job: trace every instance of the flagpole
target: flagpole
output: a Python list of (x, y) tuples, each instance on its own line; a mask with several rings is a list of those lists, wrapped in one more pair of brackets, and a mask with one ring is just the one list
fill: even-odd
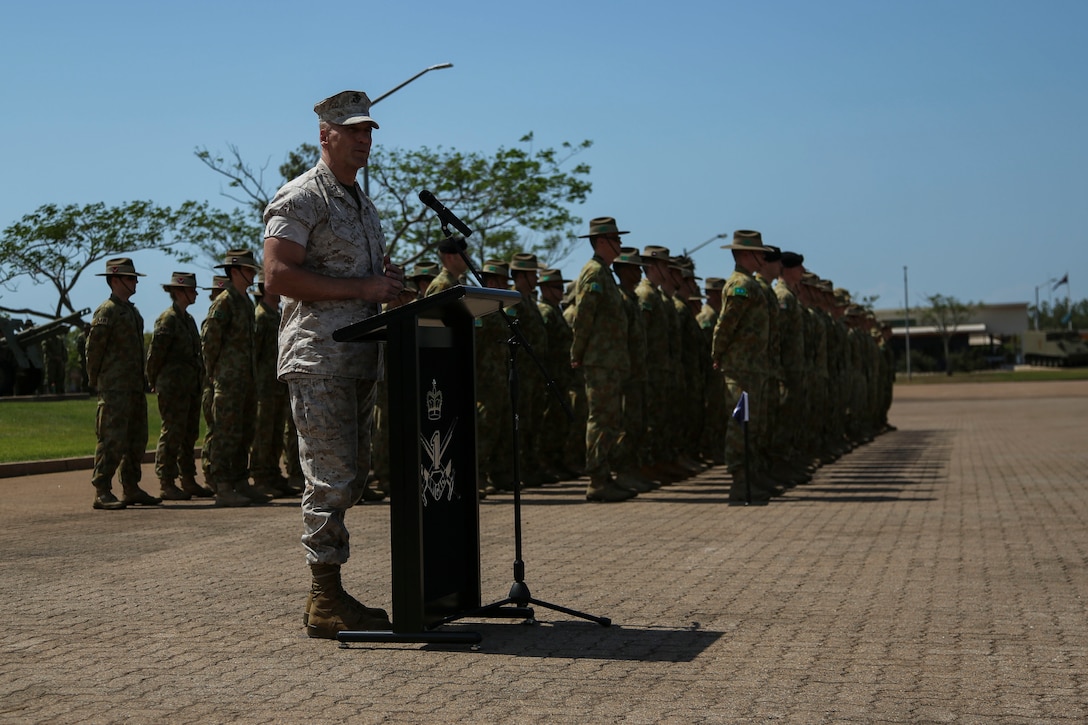
[(905, 338), (906, 369), (907, 377), (907, 381), (911, 382), (911, 365), (910, 342), (909, 300), (908, 287), (907, 266), (904, 264), (904, 301), (905, 305), (904, 312)]

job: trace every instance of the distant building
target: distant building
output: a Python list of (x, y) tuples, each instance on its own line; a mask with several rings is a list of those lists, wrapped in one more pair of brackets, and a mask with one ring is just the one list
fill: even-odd
[[(967, 321), (953, 329), (949, 344), (950, 353), (973, 351), (993, 367), (1008, 362), (1020, 362), (1023, 358), (1023, 335), (1029, 328), (1028, 303), (1004, 303), (975, 306)], [(892, 344), (898, 362), (905, 354), (908, 332), (911, 352), (918, 351), (943, 365), (943, 345), (936, 326), (922, 324), (922, 319), (927, 307), (921, 306), (909, 310), (909, 321), (902, 307), (874, 311), (877, 319), (892, 326)], [(1007, 361), (1006, 346), (1010, 342), (1015, 353), (1015, 361)]]

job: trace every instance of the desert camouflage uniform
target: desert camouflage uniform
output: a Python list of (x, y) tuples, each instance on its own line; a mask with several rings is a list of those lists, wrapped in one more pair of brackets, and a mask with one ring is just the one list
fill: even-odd
[(179, 474), (183, 477), (196, 477), (194, 450), (199, 433), (200, 406), (204, 375), (200, 338), (195, 321), (188, 312), (173, 304), (157, 318), (148, 351), (145, 367), (146, 376), (156, 393), (162, 424), (155, 457), (155, 474), (161, 480), (175, 481)]
[(119, 470), (119, 478), (123, 491), (127, 494), (136, 490), (141, 477), (141, 464), (148, 440), (147, 405), (145, 390), (143, 320), (135, 306), (111, 294), (110, 298), (95, 310), (86, 344), (88, 383), (99, 393), (96, 420), (97, 445), (95, 450), (92, 483), (99, 493), (110, 493), (113, 474)]
[[(307, 484), (302, 503), (304, 524), (303, 543), (310, 564), (343, 564), (349, 557), (349, 536), (344, 522), (346, 511), (358, 500), (369, 473), (375, 383), (383, 374), (382, 348), (376, 343), (338, 343), (331, 339), (335, 330), (378, 314), (380, 306), (360, 300), (302, 301), (285, 297), (281, 330), (279, 376), (288, 383), (293, 417), (298, 431), (300, 457)], [(324, 161), (282, 187), (265, 211), (266, 236), (290, 240), (305, 247), (304, 268), (331, 277), (364, 277), (382, 274), (385, 242), (375, 207), (355, 184), (361, 205), (342, 187)]]
[(609, 268), (599, 256), (595, 255), (582, 269), (576, 284), (575, 312), (570, 360), (579, 363), (584, 375), (588, 413), (586, 432), (586, 473), (593, 479), (606, 479), (622, 467), (618, 457), (623, 437), (623, 383), (631, 368), (626, 339), (628, 327), (622, 296)]

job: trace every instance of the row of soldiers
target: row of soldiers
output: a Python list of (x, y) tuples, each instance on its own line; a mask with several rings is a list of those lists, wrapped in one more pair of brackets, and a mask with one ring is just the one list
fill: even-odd
[[(199, 331), (187, 308), (195, 302), (198, 288), (195, 274), (176, 271), (163, 286), (172, 303), (157, 319), (145, 356), (142, 317), (131, 300), (140, 276), (129, 257), (108, 260), (104, 274), (112, 295), (94, 313), (86, 343), (88, 379), (100, 396), (96, 428), (98, 436), (92, 482), (96, 490), (95, 509), (119, 509), (131, 505), (158, 505), (163, 501), (214, 497), (216, 506), (242, 506), (300, 494), (303, 487), (297, 443), (288, 413), (287, 388), (276, 376), (279, 299), (256, 282), (256, 303), (248, 296), (260, 268), (249, 250), (229, 250), (210, 289), (211, 305)], [(156, 497), (139, 488), (142, 456), (148, 439), (145, 388), (156, 393), (162, 424), (155, 456), (155, 471), (161, 489)], [(194, 453), (202, 414), (207, 424), (201, 459), (206, 487), (197, 482)], [(112, 494), (112, 478), (118, 472), (123, 497)]]
[[(521, 292), (524, 303), (508, 310), (575, 412), (572, 422), (531, 358), (519, 356), (518, 443), (521, 485), (531, 487), (588, 474), (587, 501), (620, 501), (693, 475), (709, 465), (726, 464), (732, 475), (731, 502), (762, 502), (811, 477), (815, 469), (889, 428), (886, 418), (895, 374), (888, 333), (868, 310), (851, 302), (849, 293), (803, 268), (804, 256), (764, 244), (758, 232), (738, 230), (731, 245), (736, 267), (728, 278), (708, 277), (701, 289), (692, 261), (659, 245), (623, 247), (614, 218), (594, 218), (587, 236), (595, 253), (576, 281), (565, 280), (559, 270), (542, 268), (533, 254), (517, 254), (508, 260), (487, 259), (480, 270), (484, 286)], [(513, 488), (506, 323), (496, 316), (477, 319), (476, 360), (480, 496)], [(418, 264), (408, 276), (413, 286), (397, 304), (467, 282), (467, 264), (454, 248), (441, 254), (441, 263)], [(381, 412), (375, 442), (376, 477), (383, 479)], [(747, 393), (748, 422), (731, 420), (742, 393)]]

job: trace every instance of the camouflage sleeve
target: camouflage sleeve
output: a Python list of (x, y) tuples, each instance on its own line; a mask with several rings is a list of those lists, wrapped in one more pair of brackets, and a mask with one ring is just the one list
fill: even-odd
[(97, 387), (98, 375), (110, 340), (112, 317), (108, 308), (99, 307), (94, 314), (90, 329), (88, 333), (85, 347), (88, 382), (91, 387)]
[(172, 319), (167, 313), (157, 318), (147, 353), (145, 368), (145, 375), (151, 386), (155, 387), (157, 378), (170, 353), (174, 343), (175, 330), (171, 323)]
[(723, 296), (723, 305), (714, 328), (711, 347), (711, 357), (713, 365), (718, 365), (735, 333), (740, 322), (746, 305), (749, 301), (747, 288), (742, 287), (727, 289)]
[(577, 311), (572, 328), (573, 337), (570, 354), (572, 362), (581, 363), (591, 338), (595, 316), (603, 295), (603, 289), (595, 274), (584, 271), (577, 283), (577, 292), (575, 306)]
[(225, 322), (228, 317), (227, 313), (224, 309), (227, 294), (223, 293), (214, 300), (204, 321), (201, 328), (201, 348), (206, 374), (210, 382), (214, 380), (220, 355), (222, 351), (225, 329)]

